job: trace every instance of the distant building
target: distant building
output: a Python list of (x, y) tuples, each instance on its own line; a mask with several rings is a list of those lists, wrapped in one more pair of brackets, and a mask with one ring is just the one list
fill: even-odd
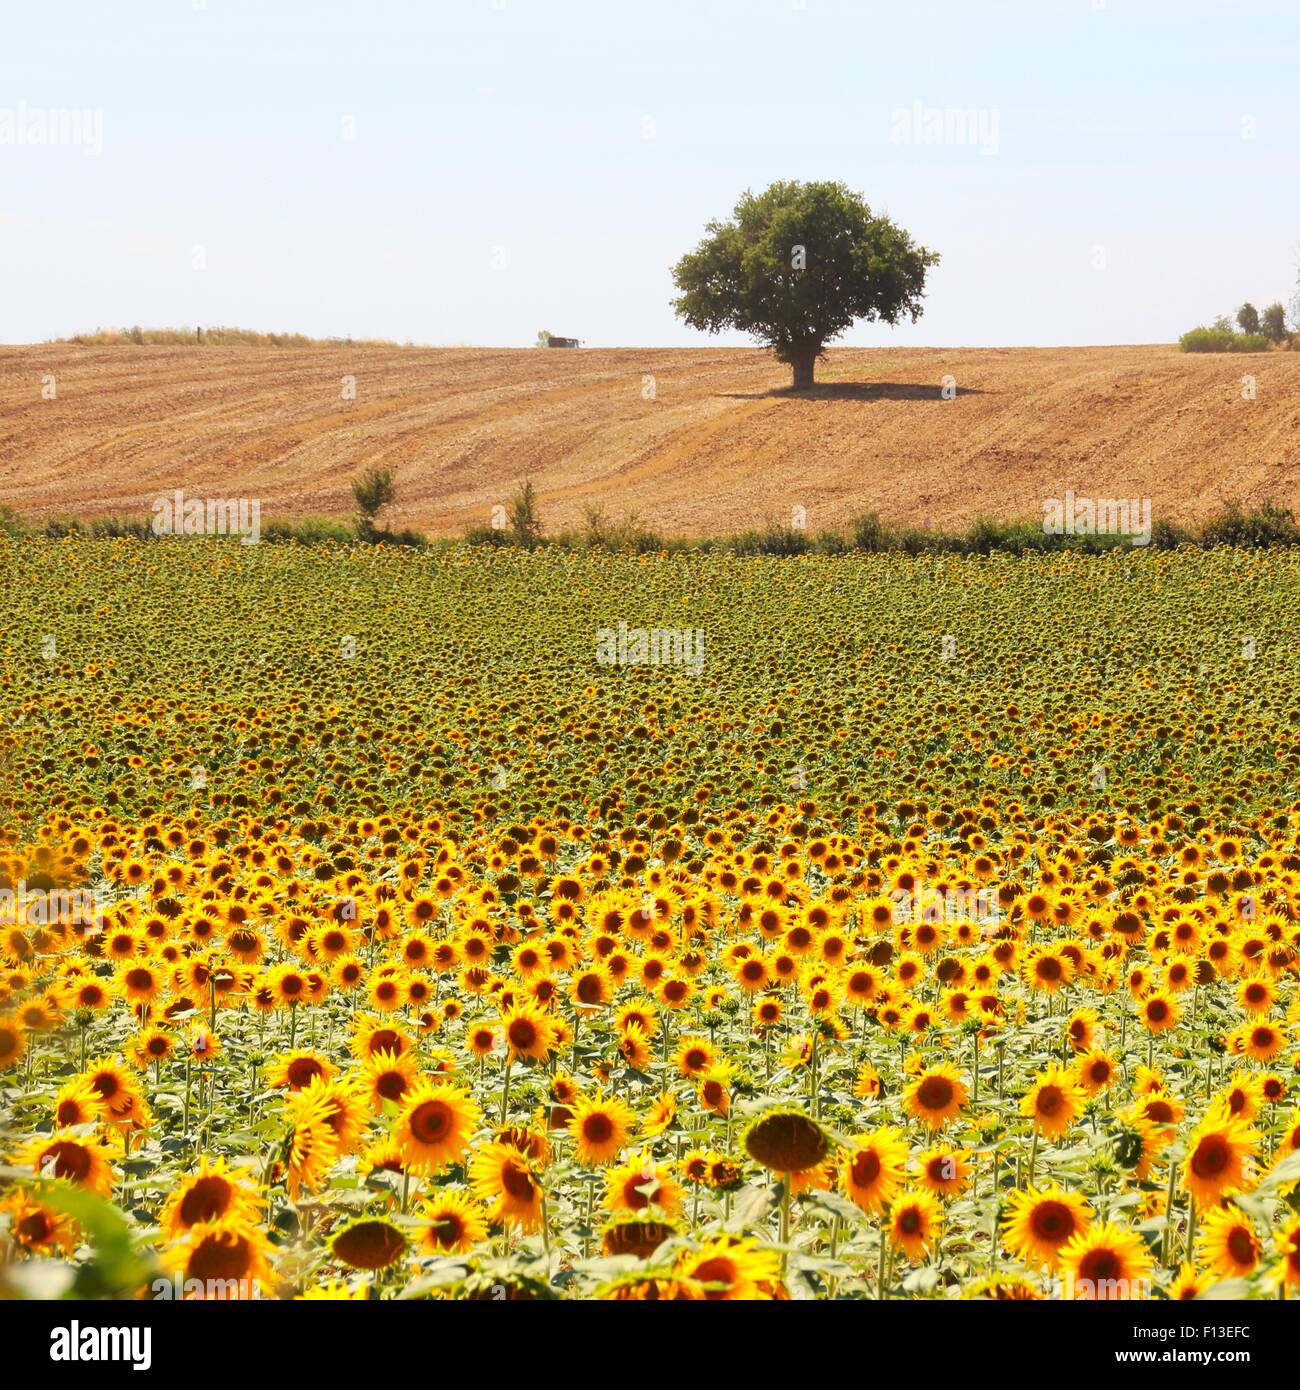
[(552, 336), (548, 336), (547, 346), (551, 348), (578, 348), (580, 344), (578, 339)]

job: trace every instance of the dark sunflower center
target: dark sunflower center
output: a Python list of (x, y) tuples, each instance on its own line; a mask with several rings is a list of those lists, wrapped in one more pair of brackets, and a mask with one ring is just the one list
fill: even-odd
[(1074, 1219), (1069, 1207), (1059, 1201), (1049, 1200), (1039, 1203), (1034, 1209), (1031, 1222), (1035, 1235), (1041, 1239), (1054, 1243), (1064, 1242), (1074, 1231)]
[(1198, 1177), (1209, 1179), (1221, 1175), (1228, 1167), (1231, 1157), (1231, 1153), (1228, 1143), (1219, 1135), (1210, 1135), (1200, 1141), (1192, 1159), (1192, 1170)]
[(445, 1138), (451, 1130), (454, 1117), (449, 1107), (441, 1101), (428, 1101), (419, 1105), (411, 1115), (409, 1125), (413, 1137), (420, 1142), (426, 1144), (433, 1144)]
[(228, 1209), (232, 1194), (232, 1187), (225, 1179), (218, 1176), (208, 1175), (196, 1180), (181, 1202), (178, 1213), (184, 1225), (188, 1227), (203, 1222), (219, 1219)]
[(932, 1076), (926, 1078), (921, 1084), (916, 1094), (918, 1103), (924, 1108), (930, 1110), (943, 1110), (953, 1101), (953, 1085), (947, 1078), (940, 1076)]

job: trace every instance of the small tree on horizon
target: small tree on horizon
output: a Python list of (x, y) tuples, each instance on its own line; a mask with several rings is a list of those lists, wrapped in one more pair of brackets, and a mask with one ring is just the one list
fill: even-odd
[(360, 514), (357, 531), (362, 535), (373, 534), (379, 511), (395, 499), (395, 489), (391, 472), (388, 468), (371, 468), (352, 482), (352, 492)]
[(512, 540), (518, 545), (531, 548), (541, 543), (544, 534), (537, 507), (535, 487), (531, 480), (524, 480), (517, 488), (507, 507), (507, 517)]
[(1259, 322), (1259, 329), (1271, 342), (1280, 343), (1289, 337), (1286, 321), (1286, 310), (1280, 302), (1274, 302), (1264, 310)]
[(1248, 334), (1256, 334), (1260, 332), (1260, 314), (1252, 303), (1246, 302), (1237, 311), (1236, 320), (1242, 332)]
[(681, 294), (671, 302), (676, 313), (690, 326), (714, 334), (730, 328), (751, 333), (792, 369), (793, 389), (812, 387), (815, 364), (827, 345), (861, 318), (895, 324), (906, 313), (914, 323), (921, 314), (926, 273), (940, 255), (916, 244), (905, 230), (871, 210), (862, 197), (840, 182), (775, 182), (762, 194), (743, 193), (730, 219), (709, 222), (705, 239), (673, 267), (673, 280)]

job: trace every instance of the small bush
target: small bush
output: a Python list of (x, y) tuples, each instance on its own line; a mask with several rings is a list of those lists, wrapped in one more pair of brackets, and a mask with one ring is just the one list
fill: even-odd
[(534, 548), (542, 543), (544, 535), (537, 504), (535, 487), (531, 480), (525, 480), (518, 486), (507, 507), (507, 518), (512, 542), (526, 548)]
[(892, 548), (892, 537), (876, 513), (869, 513), (858, 517), (853, 523), (852, 532), (853, 545), (857, 549), (870, 552), (886, 551)]
[(0, 506), (0, 531), (12, 538), (21, 538), (30, 534), (30, 530), (20, 516), (8, 506)]
[(1230, 502), (1218, 516), (1208, 521), (1200, 528), (1199, 541), (1205, 547), (1225, 545), (1243, 548), (1264, 548), (1275, 545), (1289, 546), (1300, 543), (1300, 530), (1290, 510), (1268, 502), (1246, 513), (1237, 502)]
[(1263, 334), (1234, 333), (1229, 329), (1200, 327), (1183, 334), (1179, 341), (1180, 349), (1185, 352), (1263, 352), (1269, 349), (1269, 341)]

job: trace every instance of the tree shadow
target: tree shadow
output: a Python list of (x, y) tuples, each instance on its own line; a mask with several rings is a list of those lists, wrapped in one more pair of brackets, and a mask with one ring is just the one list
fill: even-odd
[[(904, 401), (944, 401), (942, 386), (938, 384), (827, 382), (805, 389), (786, 387), (751, 393), (732, 392), (720, 393), (728, 398), (746, 400), (773, 399), (848, 401), (867, 402), (881, 400)], [(952, 389), (955, 397), (986, 394), (978, 388), (957, 386)]]

